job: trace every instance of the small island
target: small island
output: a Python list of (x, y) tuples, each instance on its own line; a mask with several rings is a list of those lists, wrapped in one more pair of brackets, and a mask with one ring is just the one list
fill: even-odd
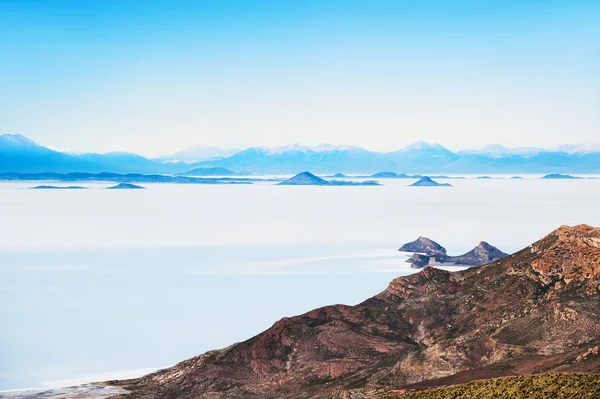
[(424, 175), (421, 179), (414, 183), (408, 186), (421, 187), (452, 187), (452, 185), (448, 183), (439, 183)]
[(108, 187), (105, 189), (145, 189), (145, 187), (129, 183), (120, 183), (114, 186)]
[(81, 186), (61, 186), (43, 185), (38, 185), (40, 186), (30, 187), (30, 189), (87, 189), (87, 187)]
[(381, 185), (378, 182), (369, 180), (370, 181), (356, 182), (351, 181), (331, 180), (326, 180), (316, 176), (308, 171), (302, 172), (284, 181), (279, 183), (278, 185), (299, 185), (322, 186), (377, 186)]
[(236, 175), (236, 173), (228, 169), (220, 167), (211, 167), (209, 168), (196, 168), (184, 173), (179, 174), (181, 175), (194, 176), (232, 176)]
[(543, 179), (581, 179), (581, 177), (574, 176), (570, 175), (557, 173), (552, 173), (554, 174), (548, 174), (540, 178)]
[(509, 255), (486, 242), (482, 241), (472, 250), (464, 254), (456, 256), (452, 256), (448, 255), (445, 248), (436, 242), (426, 237), (420, 237), (413, 241), (405, 244), (398, 249), (402, 252), (413, 252), (413, 255), (407, 261), (414, 268), (421, 268), (427, 266), (445, 265), (448, 266), (478, 266), (489, 263), (493, 261), (501, 259)]

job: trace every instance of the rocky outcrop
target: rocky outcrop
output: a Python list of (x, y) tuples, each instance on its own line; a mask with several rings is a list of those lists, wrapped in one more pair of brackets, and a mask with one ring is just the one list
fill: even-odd
[(478, 266), (501, 259), (508, 255), (502, 251), (484, 241), (482, 241), (472, 250), (462, 255), (451, 257), (449, 257), (448, 261), (457, 264), (474, 266)]
[(451, 256), (447, 255), (445, 248), (434, 241), (424, 237), (419, 237), (417, 240), (403, 245), (399, 250), (405, 252), (416, 252), (406, 261), (416, 268), (421, 268), (430, 265), (456, 265), (479, 266), (505, 257), (507, 254), (484, 241), (480, 242), (474, 249), (464, 254), (456, 256)]
[(446, 254), (446, 249), (436, 242), (428, 238), (420, 236), (415, 240), (411, 242), (405, 244), (401, 246), (398, 250), (403, 252), (407, 252), (420, 253), (429, 255), (442, 254)]
[(427, 266), (418, 273), (393, 280), (383, 292), (356, 306), (337, 305), (320, 308), (299, 316), (281, 319), (266, 331), (246, 341), (187, 360), (173, 367), (139, 379), (117, 382), (131, 391), (127, 398), (234, 399), (358, 398), (415, 384), (440, 384), (506, 375), (530, 374), (540, 372), (600, 372), (600, 360), (596, 350), (600, 343), (600, 229), (582, 225), (573, 227), (562, 227), (519, 252), (483, 266), (453, 273)]

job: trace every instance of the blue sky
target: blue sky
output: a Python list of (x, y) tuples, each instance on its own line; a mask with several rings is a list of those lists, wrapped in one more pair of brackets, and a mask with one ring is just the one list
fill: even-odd
[(21, 133), (45, 145), (69, 151), (97, 151), (126, 150), (154, 156), (199, 144), (239, 147), (255, 145), (314, 144), (323, 142), (358, 145), (381, 150), (398, 148), (417, 140), (437, 142), (455, 149), (491, 144), (550, 146), (564, 143), (600, 142), (600, 1), (496, 1), (336, 1), (213, 1), (56, 1), (0, 1), (0, 133)]

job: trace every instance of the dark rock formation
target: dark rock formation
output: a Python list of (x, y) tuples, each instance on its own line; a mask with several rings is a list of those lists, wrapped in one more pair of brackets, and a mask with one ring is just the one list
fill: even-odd
[(436, 242), (428, 238), (420, 236), (414, 241), (405, 244), (400, 247), (398, 251), (407, 252), (422, 253), (430, 255), (439, 254), (446, 254), (446, 249)]
[(422, 187), (428, 186), (433, 187), (452, 186), (451, 184), (447, 183), (438, 183), (433, 180), (430, 177), (424, 176), (421, 179), (414, 183), (409, 186), (413, 186)]
[(422, 268), (430, 264), (431, 260), (432, 260), (432, 256), (415, 253), (406, 262), (411, 263), (412, 267), (417, 268)]
[(501, 259), (509, 255), (484, 241), (482, 241), (472, 250), (462, 255), (453, 257), (449, 257), (449, 261), (450, 261), (456, 264), (477, 266)]
[(505, 257), (508, 255), (495, 247), (483, 241), (478, 244), (474, 249), (464, 254), (456, 256), (450, 256), (446, 254), (446, 249), (434, 241), (424, 237), (419, 237), (417, 240), (403, 245), (399, 250), (405, 252), (416, 252), (413, 256), (406, 261), (416, 268), (421, 268), (429, 265), (433, 266), (438, 265), (458, 265), (479, 266)]
[(129, 398), (228, 399), (252, 399), (355, 398), (441, 378), (448, 384), (498, 376), (531, 374), (542, 372), (600, 372), (600, 357), (597, 349), (600, 344), (600, 229), (580, 224), (574, 227), (562, 227), (517, 253), (481, 267), (454, 273), (428, 267), (415, 274), (393, 280), (385, 291), (356, 306), (337, 305), (320, 308), (299, 316), (281, 319), (266, 331), (246, 341), (187, 360), (167, 369), (141, 378), (117, 383), (130, 389)]

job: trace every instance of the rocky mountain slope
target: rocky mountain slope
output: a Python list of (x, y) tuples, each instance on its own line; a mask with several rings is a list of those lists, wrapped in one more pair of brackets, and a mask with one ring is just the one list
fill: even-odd
[(487, 265), (454, 273), (428, 267), (416, 274), (393, 280), (385, 291), (356, 306), (337, 305), (320, 308), (299, 316), (281, 319), (266, 331), (246, 341), (187, 360), (160, 372), (138, 379), (118, 382), (132, 391), (128, 398), (267, 398), (353, 398), (394, 391), (403, 387), (422, 388), (466, 382), (477, 379), (542, 372), (600, 372), (600, 229), (584, 225), (572, 227), (563, 226), (519, 252)]

